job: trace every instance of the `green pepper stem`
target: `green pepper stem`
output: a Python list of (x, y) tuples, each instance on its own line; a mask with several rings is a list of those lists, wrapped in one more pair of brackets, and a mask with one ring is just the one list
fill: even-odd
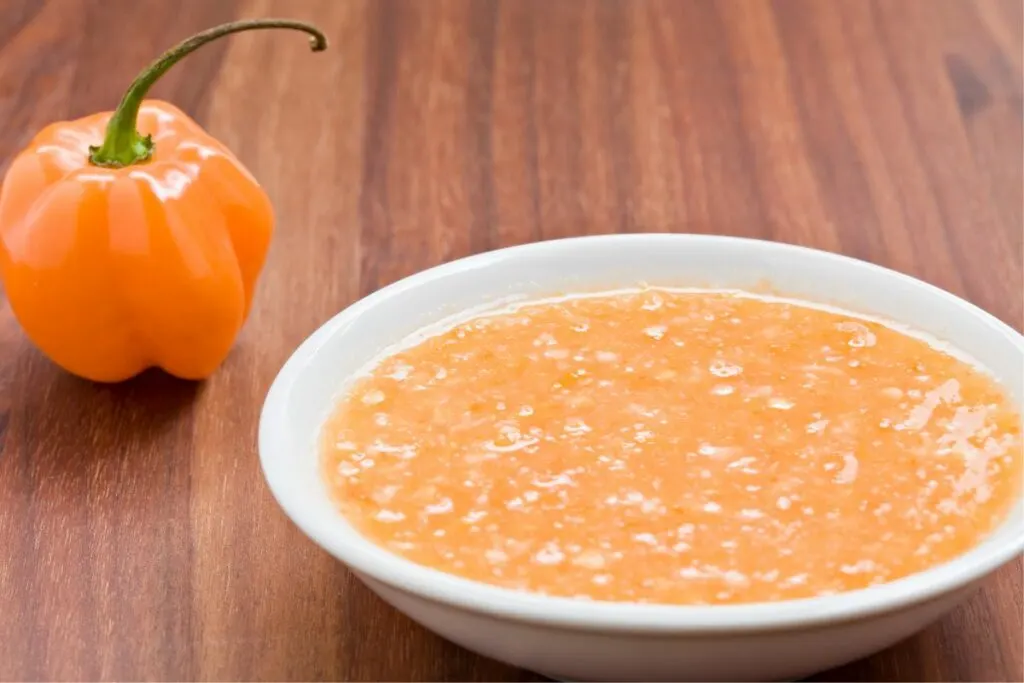
[(108, 124), (102, 145), (89, 147), (89, 158), (91, 163), (98, 166), (117, 168), (147, 161), (152, 155), (154, 146), (150, 135), (142, 136), (137, 131), (137, 117), (142, 102), (152, 85), (167, 71), (182, 58), (204, 45), (225, 35), (255, 29), (281, 28), (299, 30), (310, 34), (310, 44), (312, 51), (317, 52), (327, 48), (327, 39), (317, 28), (304, 22), (281, 19), (255, 19), (231, 22), (205, 30), (185, 40), (164, 53), (138, 75), (126, 91)]

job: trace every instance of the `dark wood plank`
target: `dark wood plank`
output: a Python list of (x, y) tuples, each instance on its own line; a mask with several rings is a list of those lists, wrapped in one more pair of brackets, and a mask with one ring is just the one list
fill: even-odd
[[(46, 123), (112, 107), (134, 73), (159, 50), (193, 31), (235, 16), (293, 16), (314, 21), (330, 35), (330, 50), (311, 56), (295, 35), (247, 34), (204, 49), (169, 74), (154, 94), (179, 104), (238, 154), (274, 200), (279, 226), (250, 319), (226, 365), (200, 386), (150, 373), (117, 387), (100, 387), (65, 376), (29, 346), (0, 298), (0, 570), (0, 679), (533, 680), (534, 676), (472, 655), (417, 627), (382, 603), (292, 527), (270, 499), (256, 460), (255, 433), (263, 393), (293, 348), (331, 314), (384, 284), (443, 261), (495, 247), (568, 235), (637, 231), (681, 231), (756, 236), (840, 251), (913, 274), (970, 299), (1019, 329), (1024, 322), (1021, 4), (1012, 0), (626, 2), (518, 0), (234, 0), (227, 2), (140, 3), (133, 0), (5, 0), (0, 24), (0, 169)], [(817, 677), (822, 680), (1022, 680), (1021, 564), (1018, 560), (994, 575), (973, 598), (939, 623), (886, 652)]]

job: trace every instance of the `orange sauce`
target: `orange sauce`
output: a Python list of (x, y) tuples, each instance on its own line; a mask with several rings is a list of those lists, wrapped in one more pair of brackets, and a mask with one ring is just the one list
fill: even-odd
[(849, 313), (736, 293), (649, 289), (538, 302), (472, 319), (384, 359), (351, 386), (322, 431), (322, 472), (342, 513), (370, 540), (417, 563), (486, 583), (552, 595), (615, 601), (708, 604), (780, 600), (829, 594), (887, 582), (953, 558), (977, 543), (1004, 519), (1018, 493), (1022, 474), (1019, 412), (996, 382), (973, 366), (917, 337)]

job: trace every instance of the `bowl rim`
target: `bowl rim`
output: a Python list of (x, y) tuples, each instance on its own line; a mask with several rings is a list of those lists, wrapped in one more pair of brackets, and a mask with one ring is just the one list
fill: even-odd
[(518, 245), (475, 254), (426, 269), (374, 291), (331, 317), (301, 343), (283, 365), (269, 389), (260, 415), (258, 441), (261, 469), (274, 498), (286, 514), (304, 534), (362, 578), (370, 578), (397, 590), (463, 610), (521, 622), (577, 630), (609, 632), (709, 634), (790, 630), (859, 619), (929, 601), (967, 587), (1024, 552), (1024, 527), (999, 544), (985, 540), (952, 560), (885, 584), (831, 595), (783, 601), (702, 606), (578, 600), (504, 588), (450, 574), (418, 564), (382, 549), (347, 525), (338, 512), (329, 520), (308, 508), (305, 496), (291, 492), (283, 483), (292, 453), (286, 414), (296, 380), (314, 362), (318, 351), (331, 337), (344, 331), (364, 312), (393, 297), (454, 273), (480, 269), (499, 259), (563, 248), (582, 241), (650, 242), (653, 247), (663, 240), (714, 243), (739, 247), (759, 245), (771, 249), (790, 250), (810, 258), (832, 260), (836, 265), (880, 271), (945, 300), (985, 323), (994, 335), (1006, 336), (1024, 356), (1024, 338), (1016, 330), (974, 304), (915, 277), (856, 258), (800, 245), (759, 239), (714, 235), (667, 233), (634, 233), (572, 237)]

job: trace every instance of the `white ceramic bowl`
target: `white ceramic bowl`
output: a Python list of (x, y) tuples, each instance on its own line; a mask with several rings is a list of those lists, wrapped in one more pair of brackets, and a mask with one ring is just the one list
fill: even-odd
[(485, 585), (417, 565), (365, 541), (336, 511), (319, 476), (317, 438), (322, 423), (351, 374), (385, 348), (426, 325), (465, 310), (518, 295), (533, 297), (575, 290), (609, 289), (640, 284), (757, 289), (768, 282), (776, 292), (893, 319), (948, 341), (985, 365), (1009, 390), (1019, 405), (1024, 402), (1024, 338), (976, 306), (916, 279), (860, 261), (810, 249), (762, 241), (695, 235), (620, 235), (559, 240), (494, 251), (445, 264), (389, 285), (343, 311), (311, 335), (288, 360), (269, 391), (260, 421), (259, 452), (266, 479), (281, 507), (306, 535), (345, 564), (386, 601), (426, 627), (471, 650), (554, 678), (586, 680), (773, 680), (804, 676), (870, 654), (915, 632), (955, 605), (988, 574), (1024, 550), (1024, 503), (1016, 504), (1009, 519), (986, 541), (953, 561), (888, 584), (833, 596), (774, 603), (703, 607), (589, 602), (527, 594)]

